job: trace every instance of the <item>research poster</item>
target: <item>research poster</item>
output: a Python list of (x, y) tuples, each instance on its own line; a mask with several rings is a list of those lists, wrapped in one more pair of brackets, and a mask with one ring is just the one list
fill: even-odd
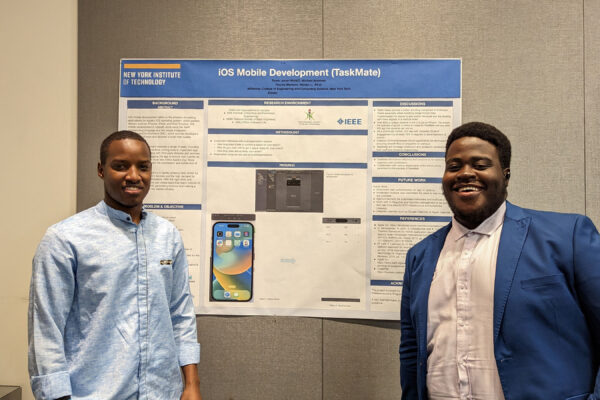
[(153, 177), (145, 207), (174, 223), (182, 234), (190, 268), (190, 285), (197, 314), (301, 316), (398, 320), (406, 252), (412, 245), (449, 222), (451, 213), (442, 195), (441, 178), (444, 168), (444, 142), (450, 131), (461, 123), (461, 60), (455, 59), (398, 60), (216, 60), (122, 59), (120, 73), (119, 129), (133, 130), (145, 136), (152, 149)]

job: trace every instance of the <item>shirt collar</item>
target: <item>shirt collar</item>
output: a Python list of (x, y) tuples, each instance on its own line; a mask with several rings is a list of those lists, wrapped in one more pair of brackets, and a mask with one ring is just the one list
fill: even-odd
[(506, 201), (504, 201), (495, 212), (474, 229), (469, 229), (461, 224), (452, 216), (452, 225), (450, 233), (455, 241), (472, 232), (489, 236), (497, 230), (502, 225), (506, 211)]
[[(133, 223), (129, 214), (125, 212), (113, 208), (108, 205), (102, 200), (98, 204), (97, 208), (101, 213), (106, 215), (110, 218), (125, 221), (131, 223)], [(141, 216), (141, 221), (146, 217), (147, 213), (143, 207), (142, 209)]]

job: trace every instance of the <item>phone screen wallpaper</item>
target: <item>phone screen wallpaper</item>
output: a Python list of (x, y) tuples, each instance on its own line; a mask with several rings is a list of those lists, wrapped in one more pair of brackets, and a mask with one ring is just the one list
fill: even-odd
[(213, 300), (230, 301), (249, 301), (252, 296), (253, 242), (253, 226), (248, 223), (216, 223), (213, 228), (212, 281), (211, 291)]

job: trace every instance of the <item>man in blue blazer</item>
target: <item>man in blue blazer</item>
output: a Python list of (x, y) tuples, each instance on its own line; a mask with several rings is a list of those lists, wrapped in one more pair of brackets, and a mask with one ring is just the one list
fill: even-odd
[(442, 183), (444, 195), (454, 215), (452, 223), (417, 243), (407, 254), (401, 310), (400, 372), (403, 399), (452, 399), (561, 400), (600, 399), (600, 234), (586, 216), (523, 209), (506, 201), (510, 170), (510, 143), (505, 135), (491, 125), (475, 122), (457, 127), (449, 136), (446, 147), (446, 165)]

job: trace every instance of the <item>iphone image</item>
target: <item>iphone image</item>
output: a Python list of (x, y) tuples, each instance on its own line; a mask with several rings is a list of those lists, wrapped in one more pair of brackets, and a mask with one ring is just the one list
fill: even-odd
[(212, 234), (211, 267), (211, 284), (210, 288), (211, 300), (218, 301), (248, 301), (252, 298), (253, 282), (254, 236), (254, 226), (248, 222), (217, 222), (213, 225)]

